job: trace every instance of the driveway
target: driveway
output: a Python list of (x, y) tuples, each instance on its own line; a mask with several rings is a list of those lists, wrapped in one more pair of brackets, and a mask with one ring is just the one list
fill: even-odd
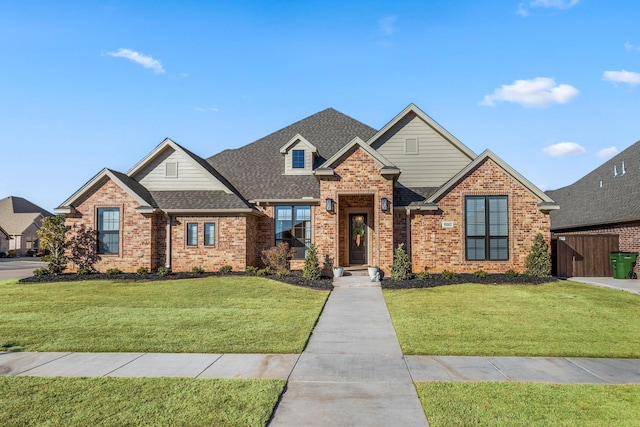
[(607, 277), (569, 277), (567, 280), (615, 289), (633, 293), (640, 294), (640, 280), (636, 279), (618, 279)]
[(34, 270), (42, 267), (46, 267), (47, 263), (43, 262), (38, 258), (30, 258), (24, 257), (22, 258), (0, 258), (0, 280), (15, 279), (19, 279), (32, 276)]

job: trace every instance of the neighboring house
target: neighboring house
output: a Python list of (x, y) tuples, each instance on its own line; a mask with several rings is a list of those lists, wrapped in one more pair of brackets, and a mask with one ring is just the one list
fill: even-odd
[[(554, 239), (554, 253), (555, 267), (559, 276), (612, 276), (612, 270), (609, 253), (613, 251), (640, 252), (640, 140), (571, 185), (546, 193), (561, 205), (563, 208), (551, 214), (551, 227)], [(636, 265), (636, 273), (640, 272)]]
[(39, 239), (37, 233), (41, 226), (42, 218), (54, 215), (25, 199), (20, 197), (10, 196), (0, 200), (0, 230), (0, 252), (8, 253), (11, 249), (15, 251), (15, 256), (26, 256), (30, 250), (36, 252), (39, 250)]
[(549, 211), (559, 208), (552, 199), (488, 150), (478, 156), (414, 105), (410, 105), (379, 131), (329, 108), (245, 146), (224, 151), (205, 160), (167, 138), (127, 173), (104, 169), (55, 210), (66, 215), (72, 228), (83, 224), (98, 231), (99, 270), (115, 267), (129, 272), (143, 266), (152, 269), (167, 265), (175, 271), (188, 271), (198, 265), (211, 272), (229, 263), (236, 271), (261, 264), (261, 251), (284, 241), (296, 250), (291, 269), (302, 269), (306, 246), (315, 242), (324, 272), (329, 273), (331, 265), (352, 266), (376, 265), (388, 273), (396, 246), (403, 243), (411, 258), (414, 270), (471, 272), (482, 269), (488, 272), (524, 271), (526, 258), (537, 232), (550, 239)]

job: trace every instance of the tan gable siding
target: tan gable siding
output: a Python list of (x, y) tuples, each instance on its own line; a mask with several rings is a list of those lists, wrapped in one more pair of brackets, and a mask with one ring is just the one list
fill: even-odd
[[(287, 152), (284, 157), (285, 161), (285, 175), (310, 175), (312, 172), (313, 160), (313, 156), (312, 151), (309, 146), (301, 141), (299, 141), (291, 146)], [(293, 150), (305, 150), (305, 165), (304, 169), (294, 169), (292, 166)]]
[[(410, 113), (389, 130), (384, 136), (372, 144), (373, 148), (402, 170), (398, 181), (408, 187), (439, 187), (472, 161), (467, 156), (415, 114)], [(406, 139), (416, 139), (418, 146), (417, 154), (408, 154), (405, 150)]]
[[(133, 177), (150, 191), (194, 190), (216, 190), (229, 191), (220, 182), (197, 166), (194, 161), (183, 153), (168, 148), (137, 173)], [(177, 177), (166, 177), (166, 163), (177, 163)]]

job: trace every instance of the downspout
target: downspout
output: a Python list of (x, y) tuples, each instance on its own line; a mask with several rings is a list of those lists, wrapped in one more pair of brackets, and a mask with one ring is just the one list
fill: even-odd
[(411, 222), (410, 210), (408, 207), (406, 210), (406, 251), (410, 261), (411, 261), (411, 225), (410, 220)]
[(171, 270), (171, 254), (172, 250), (171, 249), (171, 216), (165, 212), (165, 217), (167, 221), (166, 224), (166, 239), (165, 262), (165, 266)]

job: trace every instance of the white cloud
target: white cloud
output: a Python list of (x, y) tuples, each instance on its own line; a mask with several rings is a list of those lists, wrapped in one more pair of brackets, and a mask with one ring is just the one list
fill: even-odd
[(129, 49), (121, 48), (114, 52), (107, 52), (107, 55), (114, 57), (120, 57), (128, 59), (134, 62), (143, 66), (143, 67), (152, 69), (156, 74), (166, 73), (162, 66), (161, 62), (151, 57)]
[(215, 107), (195, 107), (195, 110), (199, 112), (212, 112), (216, 113), (220, 111), (219, 108)]
[(568, 9), (578, 4), (580, 0), (534, 0), (530, 2), (530, 6), (533, 7), (553, 8), (560, 9)]
[(603, 75), (605, 80), (615, 83), (626, 83), (633, 86), (640, 84), (640, 73), (632, 72), (624, 70), (619, 71), (605, 71)]
[(603, 149), (601, 149), (597, 154), (598, 157), (603, 158), (609, 158), (614, 156), (618, 153), (618, 149), (614, 146)]
[(394, 33), (395, 29), (394, 25), (397, 20), (397, 15), (389, 15), (379, 19), (378, 23), (382, 34), (386, 36), (390, 36)]
[(499, 88), (495, 89), (493, 93), (485, 96), (479, 105), (490, 106), (495, 105), (495, 102), (514, 102), (526, 107), (540, 107), (551, 103), (565, 104), (580, 93), (575, 87), (565, 84), (557, 85), (553, 78), (537, 77), (529, 80), (516, 80), (512, 85), (503, 85)]
[(625, 42), (624, 46), (626, 50), (633, 51), (640, 51), (640, 46), (637, 46), (629, 42)]
[(556, 144), (543, 148), (543, 152), (553, 157), (559, 157), (574, 156), (583, 154), (587, 151), (583, 147), (576, 143), (572, 142), (561, 142)]
[(526, 17), (530, 15), (530, 12), (526, 9), (525, 4), (526, 3), (519, 3), (518, 6), (518, 10), (517, 8), (516, 14), (523, 17)]

